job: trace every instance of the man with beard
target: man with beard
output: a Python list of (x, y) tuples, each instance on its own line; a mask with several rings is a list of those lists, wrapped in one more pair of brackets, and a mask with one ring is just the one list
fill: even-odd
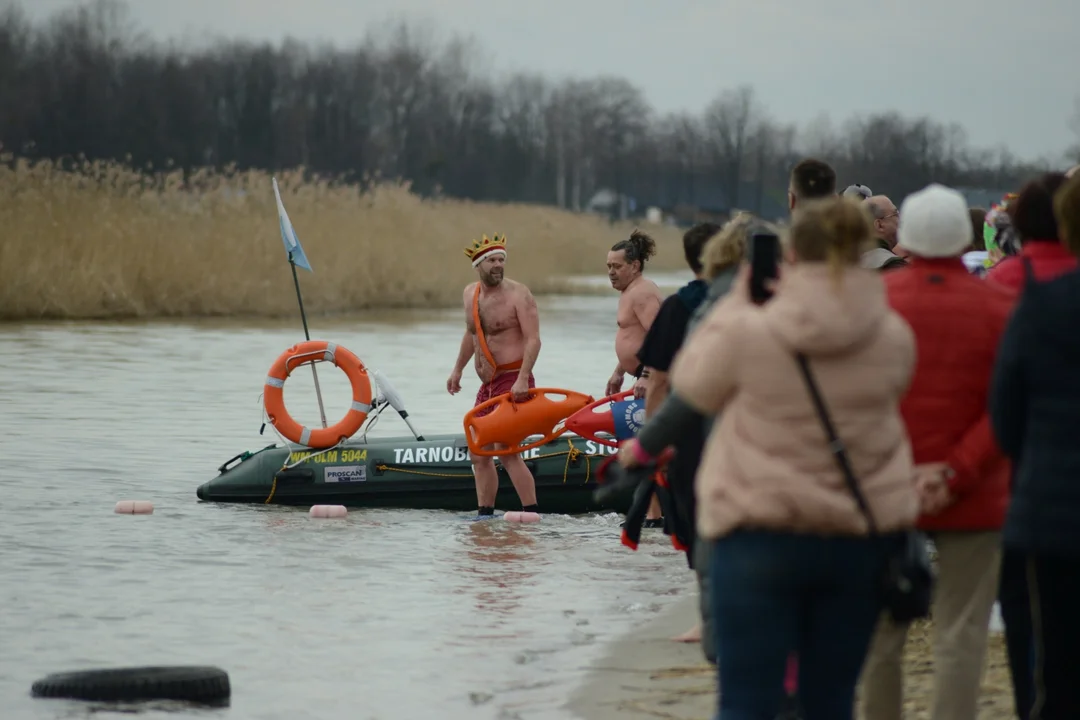
[[(506, 237), (497, 235), (490, 239), (486, 235), (464, 250), (480, 278), (465, 288), (463, 296), (466, 324), (457, 359), (447, 383), (448, 393), (455, 394), (461, 390), (461, 378), (464, 366), (475, 355), (475, 369), (482, 383), (476, 397), (474, 407), (492, 398), (509, 393), (515, 402), (527, 400), (529, 389), (536, 387), (532, 371), (541, 347), (537, 305), (529, 289), (521, 283), (505, 278)], [(492, 457), (470, 455), (477, 491), (479, 517), (493, 516), (499, 477)], [(538, 512), (534, 479), (520, 454), (511, 453), (498, 456), (513, 484), (525, 511)]]

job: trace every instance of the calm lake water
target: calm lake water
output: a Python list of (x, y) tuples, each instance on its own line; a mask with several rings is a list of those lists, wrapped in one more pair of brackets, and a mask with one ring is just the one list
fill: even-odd
[[(125, 665), (214, 664), (231, 673), (232, 707), (207, 712), (151, 710), (140, 717), (355, 720), (422, 718), (565, 718), (564, 700), (606, 643), (661, 609), (688, 585), (686, 564), (658, 531), (650, 531), (638, 553), (619, 545), (619, 516), (547, 517), (537, 526), (465, 522), (461, 513), (353, 510), (345, 520), (310, 520), (304, 508), (199, 504), (194, 491), (227, 457), (274, 442), (270, 429), (260, 437), (262, 379), (278, 353), (304, 337), (298, 316), (294, 322), (39, 324), (0, 326), (0, 398), (0, 500), (5, 510), (0, 528), (0, 701), (4, 720), (87, 717), (93, 705), (30, 699), (30, 683), (51, 672)], [(393, 380), (420, 432), (457, 432), (480, 382), (468, 375), (461, 394), (451, 398), (444, 389), (464, 326), (460, 311), (311, 320), (312, 337), (341, 343)], [(540, 306), (544, 345), (536, 370), (537, 382), (601, 395), (614, 362), (615, 293), (601, 297), (543, 299)], [(297, 372), (285, 389), (291, 411), (309, 425), (319, 421), (310, 372)], [(345, 414), (349, 396), (346, 377), (328, 364), (317, 366), (330, 423)], [(152, 516), (115, 516), (112, 506), (122, 498), (154, 501)], [(387, 412), (371, 435), (409, 435), (404, 422)]]

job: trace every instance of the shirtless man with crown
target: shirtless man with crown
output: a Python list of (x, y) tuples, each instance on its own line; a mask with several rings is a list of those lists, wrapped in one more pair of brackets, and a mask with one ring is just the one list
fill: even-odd
[[(521, 283), (505, 278), (506, 237), (497, 235), (489, 239), (486, 235), (464, 250), (479, 275), (479, 280), (466, 286), (463, 295), (466, 325), (458, 356), (446, 386), (451, 395), (460, 391), (462, 372), (471, 357), (475, 356), (474, 366), (481, 383), (474, 407), (492, 398), (509, 392), (514, 401), (524, 401), (535, 384), (532, 371), (541, 347), (537, 304), (529, 289)], [(493, 458), (470, 454), (478, 498), (478, 516), (493, 516), (499, 476)], [(525, 511), (538, 512), (534, 478), (519, 453), (498, 456), (513, 484)]]

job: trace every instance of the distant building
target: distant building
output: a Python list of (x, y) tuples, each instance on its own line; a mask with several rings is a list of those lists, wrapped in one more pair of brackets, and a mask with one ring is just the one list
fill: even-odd
[(1014, 190), (977, 188), (967, 188), (959, 187), (955, 189), (962, 194), (967, 202), (969, 207), (977, 207), (989, 210), (992, 205), (1000, 202), (1004, 196)]
[(659, 208), (665, 221), (683, 227), (706, 221), (725, 223), (738, 209), (748, 211), (768, 221), (776, 222), (788, 218), (786, 188), (771, 192), (754, 181), (741, 182), (734, 202), (715, 177), (686, 177), (678, 182), (663, 182), (650, 192), (643, 188), (632, 196), (620, 194), (609, 188), (602, 188), (592, 195), (585, 207), (585, 211), (605, 215), (613, 220), (644, 215), (649, 208)]
[(664, 220), (683, 227), (705, 221), (723, 221), (727, 219), (730, 209), (726, 196), (716, 183), (708, 180), (699, 179), (680, 190), (666, 185), (653, 192), (638, 193), (633, 196), (617, 193), (609, 188), (603, 188), (594, 193), (586, 205), (585, 211), (605, 215), (614, 220), (644, 215), (649, 208), (659, 208)]

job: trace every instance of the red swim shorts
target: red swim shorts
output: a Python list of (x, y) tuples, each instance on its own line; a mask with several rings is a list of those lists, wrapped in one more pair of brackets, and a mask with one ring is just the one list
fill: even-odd
[[(519, 371), (509, 371), (495, 377), (488, 383), (482, 384), (479, 389), (475, 400), (474, 407), (495, 397), (508, 393), (519, 376)], [(494, 410), (494, 406), (478, 413), (475, 417), (481, 417), (488, 414)], [(534, 388), (536, 383), (531, 372), (528, 379), (528, 388)]]

